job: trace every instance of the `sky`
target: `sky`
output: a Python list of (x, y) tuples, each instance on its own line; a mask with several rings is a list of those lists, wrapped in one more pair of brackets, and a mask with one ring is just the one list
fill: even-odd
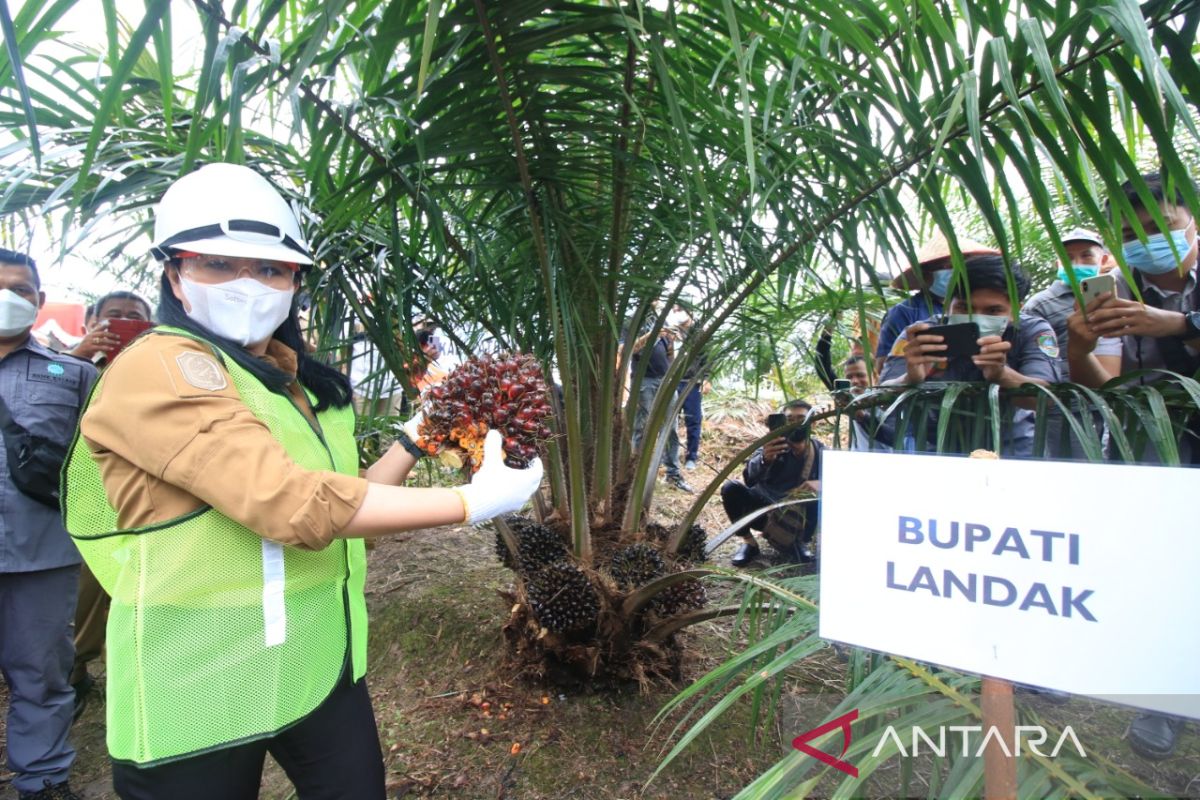
[[(115, 289), (135, 289), (151, 296), (157, 292), (157, 282), (148, 280), (144, 286), (131, 286), (129, 282), (99, 270), (95, 266), (106, 249), (100, 246), (88, 247), (86, 243), (72, 253), (60, 258), (61, 217), (43, 217), (29, 233), (31, 237), (13, 243), (27, 250), (38, 263), (48, 302), (86, 302)], [(75, 43), (94, 50), (106, 48), (103, 4), (97, 0), (87, 0), (74, 4), (57, 25), (64, 35), (60, 41), (43, 43), (31, 57), (62, 55), (69, 52), (68, 43)], [(180, 12), (172, 15), (175, 62), (180, 69), (199, 62), (203, 45), (195, 14), (189, 4), (180, 4)], [(119, 13), (134, 26), (143, 18), (145, 7), (143, 0), (114, 0)], [(14, 19), (28, 2), (41, 4), (45, 0), (18, 0), (9, 6)], [(148, 262), (150, 241), (146, 236), (140, 243)], [(26, 74), (30, 83), (35, 84), (38, 76)]]

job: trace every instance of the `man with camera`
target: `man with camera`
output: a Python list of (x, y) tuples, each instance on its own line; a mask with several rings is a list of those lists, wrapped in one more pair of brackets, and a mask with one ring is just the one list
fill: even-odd
[[(1059, 349), (1052, 326), (1044, 319), (1018, 314), (1010, 298), (1003, 259), (999, 255), (982, 254), (965, 257), (965, 285), (960, 279), (949, 288), (949, 315), (943, 320), (933, 319), (913, 324), (898, 338), (882, 370), (881, 385), (916, 385), (931, 380), (993, 383), (1003, 388), (1016, 388), (1027, 383), (1046, 385), (1060, 381), (1057, 365)], [(1033, 456), (1034, 423), (1033, 398), (1017, 398), (1012, 418), (1002, 419), (1002, 454), (1011, 457)], [(1030, 282), (1015, 260), (1010, 267), (1018, 302), (1026, 296)], [(936, 431), (936, 418), (929, 421)]]
[[(808, 426), (804, 425), (768, 442), (751, 457), (743, 471), (743, 481), (727, 481), (721, 488), (722, 504), (731, 522), (795, 495), (817, 496), (820, 490), (820, 468), (823, 446), (809, 436)], [(819, 515), (816, 502), (788, 507), (777, 517), (767, 514), (759, 515), (737, 533), (744, 541), (730, 561), (734, 567), (746, 566), (761, 553), (751, 529), (765, 532), (769, 541), (789, 560), (799, 563), (812, 562), (811, 547)], [(770, 415), (767, 425), (772, 429), (803, 422), (813, 407), (803, 400), (793, 400), (784, 406), (783, 413)]]
[(63, 526), (58, 504), (58, 473), (77, 426), (80, 409), (97, 374), (93, 365), (67, 355), (55, 353), (33, 341), (30, 333), (44, 299), (35, 262), (23, 253), (0, 249), (0, 411), (4, 441), (0, 501), (0, 663), (10, 692), (7, 726), (8, 767), (16, 774), (12, 782), (21, 800), (75, 799), (67, 782), (75, 753), (67, 740), (76, 700), (69, 680), (74, 654), (72, 621), (75, 610), (81, 558)]

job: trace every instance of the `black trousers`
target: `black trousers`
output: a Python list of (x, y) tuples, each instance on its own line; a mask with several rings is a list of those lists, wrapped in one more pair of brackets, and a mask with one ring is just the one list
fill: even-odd
[(121, 800), (254, 800), (258, 798), (265, 756), (269, 752), (295, 785), (300, 800), (385, 800), (385, 773), (376, 723), (365, 681), (351, 682), (347, 673), (329, 696), (307, 717), (275, 736), (147, 768), (113, 761), (113, 784)]
[[(769, 496), (756, 487), (748, 487), (739, 481), (726, 481), (721, 488), (722, 505), (731, 523), (759, 509), (764, 508), (779, 501)], [(802, 540), (809, 543), (815, 534), (818, 514), (814, 508), (806, 513)], [(737, 531), (737, 535), (752, 538), (751, 529), (762, 531), (765, 526), (768, 514), (762, 514)]]

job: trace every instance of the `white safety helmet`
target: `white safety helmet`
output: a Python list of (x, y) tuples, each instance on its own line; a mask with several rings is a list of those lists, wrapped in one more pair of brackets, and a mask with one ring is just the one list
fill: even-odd
[(156, 208), (153, 256), (159, 260), (168, 260), (172, 250), (184, 250), (202, 254), (264, 259), (308, 265), (313, 263), (295, 215), (285, 200), (268, 180), (248, 167), (227, 163), (212, 163), (178, 179), (164, 194)]

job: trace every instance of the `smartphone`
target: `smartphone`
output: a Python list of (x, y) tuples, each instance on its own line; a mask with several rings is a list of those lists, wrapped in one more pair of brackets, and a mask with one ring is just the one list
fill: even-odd
[(850, 390), (852, 386), (850, 379), (834, 379), (834, 391), (841, 391)]
[(942, 337), (947, 349), (937, 355), (949, 359), (978, 354), (981, 351), (977, 341), (980, 337), (979, 327), (974, 321), (954, 324), (936, 325), (921, 331), (919, 335), (937, 335)]
[(114, 334), (120, 339), (117, 345), (108, 355), (109, 360), (114, 357), (137, 336), (149, 328), (153, 327), (153, 323), (145, 320), (125, 319), (108, 319), (107, 331)]
[(786, 415), (779, 413), (768, 414), (766, 422), (769, 430), (775, 430), (785, 426), (787, 423)]
[(1115, 295), (1116, 284), (1114, 275), (1110, 273), (1093, 276), (1080, 281), (1080, 287), (1084, 308), (1099, 298), (1108, 295)]

